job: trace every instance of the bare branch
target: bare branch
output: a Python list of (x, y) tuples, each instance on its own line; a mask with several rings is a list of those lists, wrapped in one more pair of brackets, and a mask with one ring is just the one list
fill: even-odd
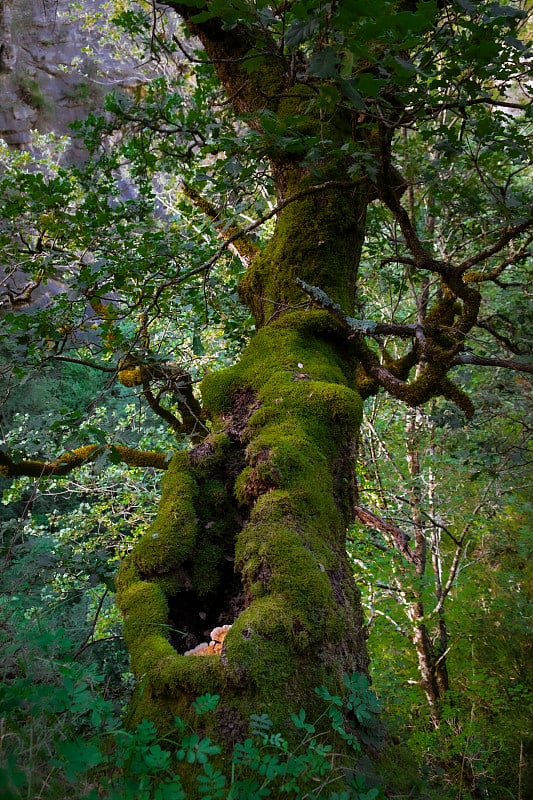
[(154, 396), (150, 386), (150, 376), (146, 369), (141, 371), (142, 377), (143, 395), (151, 409), (159, 416), (166, 421), (175, 432), (189, 435), (193, 441), (198, 441), (204, 438), (207, 433), (207, 429), (201, 419), (202, 408), (200, 404), (193, 394), (191, 380), (187, 373), (183, 373), (189, 380), (173, 387), (174, 395), (183, 421), (178, 420), (171, 411), (160, 404), (159, 398)]
[[(533, 226), (533, 216), (514, 226), (511, 226), (505, 231), (500, 236), (496, 242), (458, 265), (457, 270), (464, 273), (472, 267), (486, 260), (499, 252), (516, 237)], [(465, 282), (473, 282), (476, 278), (465, 276)], [(488, 275), (479, 280), (491, 280), (491, 272)], [(501, 273), (496, 269), (495, 277)]]
[(54, 354), (51, 358), (54, 361), (58, 361), (71, 363), (89, 367), (101, 371), (109, 373), (113, 373), (117, 372), (117, 368), (114, 366), (103, 365), (86, 359), (77, 358)]
[(413, 324), (379, 323), (371, 320), (361, 320), (345, 315), (340, 306), (332, 300), (323, 290), (316, 286), (312, 286), (297, 277), (296, 282), (304, 292), (314, 300), (323, 308), (329, 311), (351, 330), (357, 333), (361, 333), (365, 335), (394, 335), (404, 338), (411, 338), (415, 337), (419, 324)]
[(439, 114), (443, 111), (450, 110), (464, 111), (465, 108), (477, 105), (488, 105), (488, 106), (505, 108), (526, 111), (528, 107), (522, 103), (506, 101), (498, 99), (494, 99), (489, 97), (479, 97), (470, 99), (466, 101), (462, 98), (460, 100), (438, 104), (431, 109), (432, 114), (436, 113)]
[(354, 510), (357, 519), (369, 528), (376, 529), (392, 537), (393, 541), (400, 552), (408, 561), (416, 565), (418, 564), (418, 559), (409, 546), (409, 541), (410, 537), (396, 525), (387, 521), (364, 508), (360, 506), (356, 506)]
[(523, 352), (519, 346), (508, 336), (498, 331), (494, 326), (491, 321), (496, 318), (501, 320), (506, 323), (512, 328), (513, 324), (505, 315), (499, 313), (487, 318), (477, 320), (477, 326), (485, 330), (497, 341), (502, 344), (511, 352), (516, 355), (523, 355)]
[[(452, 329), (431, 325), (426, 327), (417, 323), (411, 326), (397, 326), (396, 335), (405, 335), (409, 330), (409, 337), (416, 336), (417, 345), (405, 357), (389, 364), (380, 363), (378, 357), (364, 341), (363, 335), (375, 335), (380, 329), (393, 334), (392, 326), (365, 320), (357, 320), (345, 316), (339, 306), (322, 290), (297, 279), (298, 285), (308, 293), (323, 307), (335, 314), (348, 328), (361, 335), (356, 340), (356, 351), (366, 375), (397, 398), (414, 407), (422, 405), (433, 397), (441, 395), (451, 400), (463, 411), (468, 418), (472, 417), (475, 409), (469, 397), (447, 378), (447, 373), (460, 346), (463, 336), (457, 325)], [(445, 332), (449, 335), (454, 334), (458, 340), (446, 351), (434, 340), (437, 332)], [(413, 382), (405, 381), (411, 368), (418, 361), (422, 366)]]
[(73, 655), (71, 660), (75, 661), (89, 645), (94, 635), (99, 617), (105, 600), (110, 590), (106, 587), (99, 601), (88, 633), (84, 640)]
[(483, 357), (468, 353), (461, 353), (453, 359), (452, 366), (467, 364), (494, 367), (500, 367), (526, 373), (533, 374), (533, 364), (528, 364), (514, 360), (494, 357)]
[(394, 495), (394, 498), (398, 501), (407, 504), (412, 507), (418, 507), (419, 513), (427, 519), (432, 526), (441, 530), (457, 545), (460, 544), (458, 540), (451, 532), (448, 527), (435, 519), (435, 517), (427, 512), (411, 499), (400, 495)]

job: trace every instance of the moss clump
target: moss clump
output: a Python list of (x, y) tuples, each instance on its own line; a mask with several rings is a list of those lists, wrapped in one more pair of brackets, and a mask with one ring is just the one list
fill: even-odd
[(142, 385), (143, 381), (143, 372), (140, 366), (131, 366), (124, 368), (119, 368), (117, 375), (119, 382), (126, 387), (133, 387)]
[(137, 545), (131, 557), (141, 575), (154, 575), (168, 573), (178, 568), (191, 553), (195, 543), (197, 532), (195, 502), (197, 494), (197, 484), (189, 469), (187, 452), (179, 452), (173, 458), (162, 481), (162, 495), (157, 516), (147, 533)]
[(271, 399), (275, 405), (284, 401), (277, 391), (280, 385), (289, 386), (307, 379), (300, 375), (309, 375), (311, 380), (329, 383), (353, 386), (353, 373), (355, 369), (355, 355), (340, 326), (326, 311), (290, 312), (269, 325), (267, 329), (256, 334), (237, 365), (217, 373), (210, 374), (202, 381), (201, 388), (204, 408), (214, 418), (230, 409), (232, 398), (238, 388), (246, 386), (257, 393), (261, 402)]

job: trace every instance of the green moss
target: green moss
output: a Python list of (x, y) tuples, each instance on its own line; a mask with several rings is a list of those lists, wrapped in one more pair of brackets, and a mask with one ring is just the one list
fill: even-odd
[(224, 511), (227, 503), (227, 493), (222, 481), (215, 479), (211, 479), (205, 481), (202, 485), (202, 493), (205, 501), (217, 511)]
[(325, 573), (326, 567), (311, 550), (302, 545), (302, 537), (286, 526), (271, 524), (267, 522), (260, 524), (250, 523), (240, 536), (236, 552), (237, 566), (252, 587), (264, 564), (265, 573), (261, 581), (265, 586), (268, 593), (278, 594), (285, 597), (289, 608), (295, 610), (308, 627), (314, 627), (318, 624), (323, 624), (326, 614), (335, 610), (330, 582)]
[(196, 590), (199, 597), (201, 597), (217, 590), (221, 576), (221, 566), (223, 563), (226, 552), (226, 548), (211, 541), (207, 541), (203, 547), (199, 548), (198, 552), (191, 566), (191, 577), (193, 586)]
[[(239, 289), (240, 296), (252, 311), (260, 328), (279, 313), (280, 308), (295, 307), (307, 299), (296, 283), (297, 278), (320, 287), (349, 315), (354, 311), (355, 285), (361, 241), (364, 236), (366, 197), (363, 192), (353, 187), (343, 188), (347, 176), (343, 166), (334, 165), (316, 175), (308, 175), (302, 179), (301, 170), (287, 171), (288, 194), (299, 195), (298, 199), (286, 206), (278, 215), (274, 235), (264, 250), (258, 255), (242, 280)], [(316, 184), (327, 184), (328, 188), (320, 192), (311, 191)]]
[(129, 586), (122, 588), (119, 592), (119, 603), (124, 622), (124, 637), (131, 654), (133, 671), (139, 675), (144, 675), (152, 671), (161, 659), (176, 654), (167, 640), (167, 629), (168, 605), (165, 595), (156, 583), (137, 580), (131, 582)]
[(223, 371), (209, 375), (202, 381), (201, 388), (204, 407), (213, 418), (229, 410), (232, 398), (237, 388), (248, 387), (260, 393), (260, 400), (270, 400), (277, 405), (283, 401), (277, 390), (282, 386), (289, 386), (308, 379), (302, 376), (309, 376), (312, 381), (353, 385), (353, 371), (355, 367), (355, 357), (342, 330), (329, 313), (322, 311), (289, 313), (256, 334), (237, 365)]
[(232, 396), (239, 385), (238, 380), (238, 375), (234, 369), (231, 368), (206, 375), (201, 384), (201, 390), (204, 409), (214, 418), (229, 408)]
[(235, 495), (239, 502), (244, 504), (250, 502), (251, 497), (250, 490), (250, 483), (253, 473), (252, 467), (245, 467), (236, 480), (234, 489)]
[[(242, 682), (243, 676), (263, 693), (269, 693), (268, 687), (290, 678), (293, 668), (290, 652), (290, 642), (293, 619), (283, 596), (270, 594), (268, 597), (260, 598), (241, 614), (234, 624), (226, 639), (226, 655), (230, 666), (228, 679), (237, 683)], [(231, 665), (235, 665), (235, 669), (231, 670)]]
[(135, 564), (142, 575), (155, 575), (169, 572), (179, 566), (192, 551), (195, 543), (197, 530), (196, 525), (197, 518), (194, 503), (197, 493), (197, 486), (188, 466), (188, 454), (180, 451), (173, 458), (162, 481), (162, 495), (157, 516), (147, 533), (136, 546), (132, 556)]

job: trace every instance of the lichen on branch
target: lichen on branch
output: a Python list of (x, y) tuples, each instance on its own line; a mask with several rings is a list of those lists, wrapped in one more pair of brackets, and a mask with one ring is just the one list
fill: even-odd
[(29, 459), (25, 458), (19, 459), (12, 458), (7, 452), (0, 450), (0, 474), (7, 478), (22, 476), (37, 478), (54, 476), (58, 477), (63, 476), (107, 453), (111, 459), (125, 464), (132, 467), (148, 467), (160, 470), (166, 470), (168, 465), (168, 458), (166, 454), (153, 451), (147, 451), (130, 448), (117, 444), (105, 446), (94, 444), (73, 449), (52, 460)]

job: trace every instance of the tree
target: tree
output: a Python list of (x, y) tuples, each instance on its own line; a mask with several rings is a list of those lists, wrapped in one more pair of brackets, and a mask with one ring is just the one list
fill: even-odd
[[(186, 26), (165, 36), (160, 20), (126, 10), (121, 21), (187, 58), (178, 90), (153, 82), (138, 108), (129, 100), (115, 100), (109, 108), (128, 122), (131, 134), (125, 149), (130, 173), (145, 192), (133, 200), (100, 204), (121, 161), (104, 153), (90, 176), (90, 191), (80, 171), (67, 186), (63, 175), (27, 178), (42, 228), (25, 238), (29, 268), (40, 267), (38, 282), (57, 273), (62, 240), (69, 242), (61, 277), (76, 288), (61, 306), (70, 320), (69, 337), (87, 322), (87, 303), (98, 322), (99, 369), (112, 371), (125, 386), (140, 386), (145, 400), (178, 433), (190, 433), (197, 442), (191, 449), (179, 449), (168, 464), (160, 456), (111, 445), (112, 458), (166, 468), (157, 519), (123, 564), (116, 581), (126, 640), (140, 685), (132, 717), (150, 716), (163, 728), (201, 692), (221, 694), (222, 704), (204, 728), (229, 744), (244, 735), (250, 711), (267, 712), (277, 725), (285, 725), (288, 708), (316, 712), (316, 685), (343, 693), (343, 673), (368, 673), (363, 612), (345, 550), (346, 529), (352, 520), (356, 498), (354, 457), (363, 400), (382, 389), (414, 408), (437, 396), (455, 403), (468, 418), (475, 408), (451, 374), (465, 365), (496, 366), (532, 373), (521, 350), (511, 358), (476, 338), (480, 324), (499, 346), (513, 348), (512, 337), (501, 331), (502, 314), (484, 317), (484, 304), (494, 304), (494, 291), (519, 289), (530, 250), (533, 221), (523, 174), (529, 143), (524, 129), (525, 15), (519, 4), (407, 2), (339, 3), (190, 0), (165, 3)], [(206, 375), (201, 384), (201, 409), (184, 366), (155, 355), (156, 317), (174, 313), (193, 284), (200, 275), (210, 299), (215, 263), (233, 245), (247, 269), (239, 284), (239, 299), (251, 312), (256, 330), (234, 366)], [(175, 230), (168, 236), (150, 217), (144, 202), (157, 151), (159, 170), (182, 170), (192, 208), (215, 220), (221, 244), (207, 259), (192, 261)], [(5, 475), (66, 472), (101, 453), (104, 445), (92, 442), (48, 461), (1, 455)], [(366, 263), (384, 291), (401, 296), (411, 284), (416, 300), (387, 319), (362, 319)], [(409, 206), (410, 191), (421, 183), (433, 220), (448, 204), (455, 208), (455, 233), (434, 247), (434, 222), (422, 225)], [(29, 322), (12, 313), (7, 321), (26, 328), (46, 326), (57, 356), (65, 359), (65, 333), (47, 312)], [(394, 237), (365, 251), (365, 238), (381, 218)], [(276, 202), (246, 226), (242, 212), (264, 208), (263, 182)], [(250, 234), (275, 219), (266, 243), (258, 249)], [(209, 631), (231, 624), (223, 641), (208, 644)], [(194, 104), (187, 107), (186, 72), (195, 69), (198, 78), (187, 85)], [(16, 239), (12, 226), (3, 237), (8, 252)], [(3, 215), (12, 221), (21, 212), (15, 202)], [(75, 243), (79, 269), (67, 267)], [(354, 716), (354, 731), (364, 737), (364, 724)], [(231, 267), (217, 273), (231, 286)], [(202, 45), (198, 50), (182, 37), (195, 37)], [(41, 252), (56, 254), (43, 266)], [(237, 204), (236, 215), (220, 206)], [(240, 192), (250, 203), (238, 206)]]
[[(367, 585), (362, 598), (368, 610), (370, 660), (381, 665), (375, 676), (375, 689), (383, 702), (391, 733), (397, 732), (422, 759), (426, 770), (445, 775), (456, 791), (466, 786), (473, 795), (488, 793), (494, 797), (520, 791), (528, 760), (520, 755), (529, 748), (523, 732), (527, 727), (530, 688), (526, 679), (527, 636), (514, 634), (524, 617), (523, 604), (528, 605), (528, 569), (520, 555), (520, 526), (528, 516), (521, 496), (530, 474), (527, 413), (516, 415), (516, 406), (526, 411), (529, 398), (516, 385), (513, 394), (490, 385), (491, 375), (481, 375), (488, 383), (480, 399), (483, 405), (470, 425), (458, 425), (451, 411), (433, 400), (424, 413), (395, 406), (386, 396), (377, 397), (368, 407), (362, 429), (358, 522), (373, 529), (370, 536), (359, 536), (356, 527), (349, 538), (356, 571)], [(509, 595), (514, 593), (513, 612), (503, 621)], [(519, 556), (509, 560), (498, 549)]]

